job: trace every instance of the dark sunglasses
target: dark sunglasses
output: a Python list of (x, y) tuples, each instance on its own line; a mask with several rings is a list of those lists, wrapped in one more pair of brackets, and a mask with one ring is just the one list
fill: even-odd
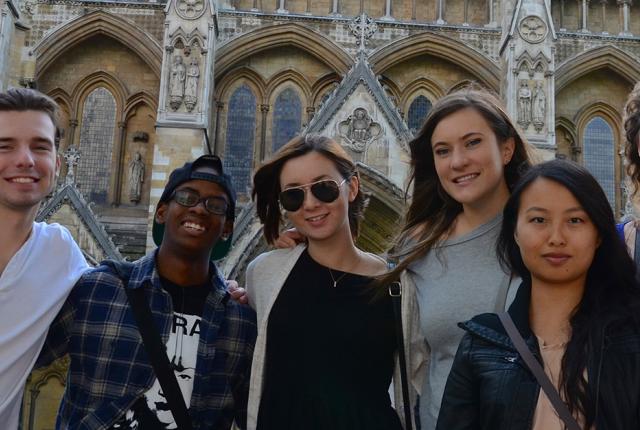
[(172, 199), (182, 206), (187, 207), (192, 207), (197, 206), (200, 202), (204, 202), (205, 209), (212, 214), (219, 215), (225, 215), (227, 212), (228, 206), (227, 202), (223, 197), (213, 196), (205, 198), (201, 198), (197, 192), (187, 189), (181, 189), (173, 192), (170, 199)]
[(300, 209), (304, 202), (306, 190), (309, 189), (313, 196), (324, 203), (330, 203), (336, 200), (340, 194), (340, 187), (348, 180), (345, 178), (339, 183), (332, 179), (327, 179), (300, 186), (289, 188), (283, 191), (279, 195), (279, 199), (280, 203), (284, 209), (290, 212), (294, 212)]

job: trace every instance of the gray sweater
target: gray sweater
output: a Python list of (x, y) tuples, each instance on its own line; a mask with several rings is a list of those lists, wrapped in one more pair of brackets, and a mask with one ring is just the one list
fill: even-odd
[(410, 266), (407, 274), (416, 286), (416, 290), (420, 320), (420, 327), (429, 351), (428, 372), (422, 386), (420, 404), (420, 419), (423, 430), (435, 429), (442, 396), (458, 345), (464, 331), (457, 326), (458, 322), (467, 320), (478, 314), (504, 309), (510, 276), (502, 270), (497, 259), (495, 247), (502, 219), (500, 215), (469, 233), (444, 242), (423, 258)]

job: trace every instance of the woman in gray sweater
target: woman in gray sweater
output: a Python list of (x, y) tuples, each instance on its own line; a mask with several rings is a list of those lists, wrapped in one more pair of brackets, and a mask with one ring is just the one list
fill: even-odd
[(381, 280), (384, 284), (400, 277), (403, 287), (403, 315), (407, 340), (408, 368), (412, 386), (413, 408), (418, 410), (421, 430), (431, 430), (435, 428), (443, 392), (456, 350), (463, 333), (456, 324), (477, 314), (504, 308), (509, 287), (517, 284), (500, 266), (496, 255), (495, 246), (502, 218), (502, 210), (510, 194), (510, 190), (530, 164), (529, 148), (524, 138), (497, 98), (485, 91), (466, 89), (441, 98), (435, 103), (419, 133), (410, 143), (411, 161), (410, 182), (412, 198), (394, 254), (399, 262), (395, 269)]

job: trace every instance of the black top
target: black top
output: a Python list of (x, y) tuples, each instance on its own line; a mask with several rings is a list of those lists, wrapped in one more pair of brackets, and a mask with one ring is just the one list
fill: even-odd
[[(374, 299), (369, 277), (331, 270), (314, 261), (305, 249), (291, 272), (274, 304), (269, 316), (264, 387), (258, 421), (258, 430), (285, 430), (289, 429), (324, 430), (401, 430), (401, 425), (390, 403), (389, 388), (394, 367), (394, 355), (396, 348), (393, 313), (390, 297), (385, 292)], [(333, 287), (335, 278), (337, 286)]]

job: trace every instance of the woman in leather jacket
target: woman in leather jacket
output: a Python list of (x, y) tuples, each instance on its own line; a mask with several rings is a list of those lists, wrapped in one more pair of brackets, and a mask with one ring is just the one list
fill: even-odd
[[(615, 229), (614, 217), (606, 196), (595, 180), (583, 167), (564, 161), (557, 160), (534, 166), (515, 188), (505, 208), (502, 228), (498, 242), (498, 253), (504, 264), (524, 280), (508, 312), (533, 354), (541, 364), (582, 429), (623, 430), (640, 428), (640, 290), (634, 278), (635, 267)], [(437, 426), (437, 430), (479, 429), (540, 430), (564, 429), (562, 422), (521, 357), (495, 314), (482, 314), (460, 325), (466, 332), (460, 344), (447, 382)]]

